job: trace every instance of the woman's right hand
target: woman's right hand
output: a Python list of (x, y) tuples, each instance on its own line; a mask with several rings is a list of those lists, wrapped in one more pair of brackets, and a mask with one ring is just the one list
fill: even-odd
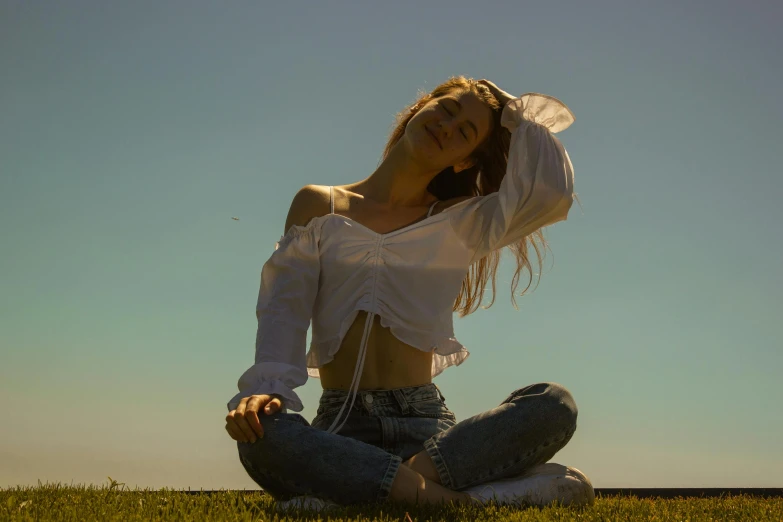
[(507, 92), (501, 89), (494, 83), (486, 79), (481, 79), (476, 83), (482, 84), (489, 88), (489, 89), (493, 95), (498, 101), (502, 107), (511, 100), (515, 98), (514, 96)]
[(256, 442), (256, 437), (262, 438), (264, 434), (261, 424), (258, 417), (258, 412), (261, 411), (270, 416), (282, 408), (281, 400), (277, 396), (263, 395), (253, 395), (241, 399), (236, 409), (227, 414), (225, 427), (231, 438), (240, 442)]

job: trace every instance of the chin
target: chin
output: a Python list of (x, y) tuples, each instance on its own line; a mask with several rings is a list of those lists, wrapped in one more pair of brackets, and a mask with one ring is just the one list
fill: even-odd
[(409, 136), (405, 134), (402, 139), (407, 155), (414, 159), (418, 163), (431, 161), (432, 151), (427, 149), (419, 136)]

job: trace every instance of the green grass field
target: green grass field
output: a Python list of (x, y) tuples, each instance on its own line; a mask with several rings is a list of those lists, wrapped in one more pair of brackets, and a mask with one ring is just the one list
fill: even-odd
[(631, 496), (598, 496), (594, 505), (583, 509), (552, 506), (544, 509), (530, 508), (524, 509), (493, 505), (482, 506), (426, 505), (413, 506), (391, 502), (351, 507), (336, 511), (318, 513), (305, 511), (284, 513), (275, 512), (273, 498), (261, 492), (255, 493), (223, 491), (206, 494), (194, 494), (173, 490), (130, 490), (112, 480), (110, 485), (96, 486), (45, 485), (0, 489), (0, 521), (87, 521), (98, 520), (135, 521), (287, 521), (302, 520), (343, 522), (386, 521), (416, 522), (433, 521), (617, 521), (783, 521), (783, 498), (765, 498), (743, 495), (714, 498), (680, 498), (676, 499), (638, 498)]

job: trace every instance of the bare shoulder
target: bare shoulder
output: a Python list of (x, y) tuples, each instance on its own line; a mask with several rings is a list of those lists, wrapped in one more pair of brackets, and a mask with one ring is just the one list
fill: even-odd
[(293, 225), (301, 226), (305, 226), (314, 218), (320, 217), (330, 212), (330, 190), (328, 186), (312, 185), (306, 185), (297, 192), (293, 199), (287, 216), (284, 233), (288, 231)]

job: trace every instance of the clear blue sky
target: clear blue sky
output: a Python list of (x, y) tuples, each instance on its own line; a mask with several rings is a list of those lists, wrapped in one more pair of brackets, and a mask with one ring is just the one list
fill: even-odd
[[(236, 447), (224, 429), (227, 400), (236, 393), (236, 380), (253, 361), (259, 274), (281, 233), (291, 198), (303, 184), (344, 184), (365, 178), (376, 168), (396, 111), (452, 74), (491, 79), (510, 93), (542, 92), (562, 99), (576, 115), (576, 124), (559, 135), (574, 164), (576, 190), (583, 204), (547, 232), (552, 250), (539, 289), (520, 299), (518, 312), (510, 305), (511, 256), (504, 256), (495, 305), (456, 322), (456, 333), (472, 355), (435, 379), (459, 421), (496, 406), (517, 388), (539, 381), (557, 381), (573, 391), (580, 411), (576, 435), (552, 461), (583, 469), (598, 487), (781, 487), (783, 423), (783, 311), (781, 169), (783, 63), (779, 27), (783, 11), (780, 2), (537, 2), (311, 2), (309, 8), (286, 2), (34, 2), (5, 0), (0, 8), (0, 345), (0, 487), (41, 482), (105, 484), (109, 475), (131, 487), (258, 488), (238, 462)], [(300, 391), (308, 421), (315, 415), (321, 382), (312, 378)]]

